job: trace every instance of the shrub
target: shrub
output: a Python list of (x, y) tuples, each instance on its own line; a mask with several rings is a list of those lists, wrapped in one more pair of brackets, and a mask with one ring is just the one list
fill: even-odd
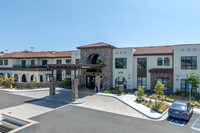
[(164, 84), (163, 84), (158, 81), (157, 82), (157, 83), (154, 90), (156, 94), (160, 96), (164, 95), (164, 91), (163, 93), (164, 89)]
[(116, 87), (113, 92), (113, 94), (121, 94), (121, 90), (120, 92), (118, 87)]
[(105, 90), (107, 91), (104, 91), (104, 93), (108, 94), (109, 93), (113, 93), (109, 90)]
[(150, 107), (150, 103), (147, 103), (147, 107)]
[(145, 100), (145, 104), (146, 103), (149, 101)]
[(144, 96), (144, 92), (143, 87), (139, 88), (138, 89), (138, 90), (136, 94), (137, 98), (141, 100), (143, 97)]
[(4, 77), (1, 75), (0, 76), (0, 86), (4, 85), (3, 84)]
[(10, 86), (14, 84), (14, 77), (9, 77), (5, 79), (4, 83), (3, 83), (6, 88), (10, 88)]
[(63, 87), (66, 88), (71, 88), (71, 83), (69, 79), (63, 79)]
[(36, 83), (36, 81), (31, 81), (30, 88), (33, 89), (37, 88)]

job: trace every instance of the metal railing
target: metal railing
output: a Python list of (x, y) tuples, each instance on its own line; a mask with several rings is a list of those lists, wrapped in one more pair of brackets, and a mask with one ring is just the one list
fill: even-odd
[(20, 65), (13, 65), (13, 68), (47, 68), (47, 66), (45, 65), (24, 65), (26, 66)]

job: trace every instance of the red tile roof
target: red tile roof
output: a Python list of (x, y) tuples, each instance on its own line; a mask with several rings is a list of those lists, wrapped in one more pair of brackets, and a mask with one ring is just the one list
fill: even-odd
[(108, 47), (115, 48), (115, 47), (109, 44), (101, 42), (93, 44), (91, 44), (77, 47), (77, 49), (81, 49), (90, 48), (95, 48)]
[(0, 56), (0, 58), (56, 58), (71, 57), (71, 51), (54, 52), (49, 51), (44, 51), (46, 52), (32, 52), (28, 53), (20, 52), (16, 52), (8, 54), (7, 54)]
[(157, 72), (163, 72), (172, 73), (173, 71), (173, 69), (160, 69), (156, 68), (154, 69), (150, 69), (149, 71), (150, 73)]
[(134, 48), (137, 50), (134, 52), (134, 55), (172, 55), (173, 53), (173, 46), (155, 46), (153, 47), (138, 47)]

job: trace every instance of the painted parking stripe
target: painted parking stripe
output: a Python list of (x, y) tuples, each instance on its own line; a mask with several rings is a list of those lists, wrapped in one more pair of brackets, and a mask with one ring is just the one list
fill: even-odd
[(200, 124), (196, 122), (200, 122), (199, 118), (200, 120), (200, 116), (199, 116), (190, 128), (194, 130), (200, 131)]
[(168, 123), (174, 124), (180, 126), (182, 126), (186, 123), (183, 121), (173, 119)]

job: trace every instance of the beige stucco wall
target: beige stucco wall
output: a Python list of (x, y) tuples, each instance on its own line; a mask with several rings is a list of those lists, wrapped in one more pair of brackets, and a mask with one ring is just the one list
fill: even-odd
[[(135, 88), (136, 90), (137, 86), (137, 58), (147, 58), (147, 89), (151, 89), (151, 76), (149, 72), (150, 69), (161, 68), (173, 68), (173, 55), (150, 55), (146, 56), (134, 56), (134, 72), (133, 70), (134, 76), (134, 81), (133, 81), (134, 83), (133, 88)], [(170, 61), (170, 62), (169, 66), (164, 66), (164, 58), (167, 57), (168, 57)], [(163, 60), (163, 64), (162, 66), (158, 66), (157, 64), (157, 60), (160, 56)]]
[[(113, 49), (113, 87), (115, 87), (115, 82), (116, 78), (121, 76), (125, 78), (127, 82), (127, 89), (132, 89), (134, 86), (133, 81), (134, 76), (132, 76), (136, 73), (133, 72), (133, 69), (135, 65), (133, 62), (133, 52), (136, 51), (132, 48), (121, 48), (119, 49)], [(121, 69), (115, 68), (115, 58), (127, 58), (127, 68), (125, 69)]]
[[(195, 44), (193, 45), (178, 45), (174, 46), (174, 89), (173, 87), (174, 92), (175, 92), (181, 88), (181, 79), (186, 79), (188, 74), (190, 74), (190, 72), (194, 72), (200, 74), (200, 64), (199, 66), (200, 60), (200, 44)], [(197, 56), (197, 68), (196, 70), (190, 69), (191, 70), (181, 69), (181, 56)], [(199, 92), (200, 92), (200, 87), (196, 90)], [(196, 51), (193, 50), (196, 49)], [(183, 49), (184, 51), (181, 50)]]

